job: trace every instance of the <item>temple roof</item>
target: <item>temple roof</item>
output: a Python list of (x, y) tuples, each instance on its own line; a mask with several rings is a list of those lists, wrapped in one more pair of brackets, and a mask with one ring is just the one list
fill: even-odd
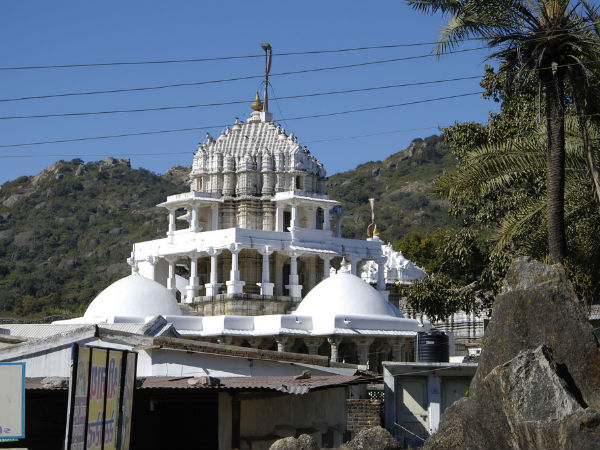
[(214, 171), (221, 165), (224, 171), (231, 170), (274, 170), (278, 172), (303, 172), (320, 177), (325, 177), (326, 173), (322, 163), (315, 158), (306, 147), (302, 147), (292, 132), (288, 135), (284, 129), (276, 125), (263, 113), (255, 111), (245, 124), (238, 121), (231, 127), (226, 127), (216, 139), (207, 133), (206, 141), (200, 144), (195, 155), (191, 176)]

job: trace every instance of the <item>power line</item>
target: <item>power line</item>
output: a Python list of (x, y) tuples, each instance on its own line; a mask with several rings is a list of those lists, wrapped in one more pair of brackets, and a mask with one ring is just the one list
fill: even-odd
[[(80, 68), (91, 67), (127, 66), (171, 64), (206, 62), (245, 59), (263, 58), (265, 54), (254, 54), (250, 55), (234, 55), (218, 57), (210, 57), (179, 59), (152, 60), (140, 61), (113, 61), (97, 63), (83, 63), (61, 64), (0, 67), (0, 71), (16, 71), (29, 70), (52, 69)], [(326, 49), (316, 50), (273, 53), (274, 56), (293, 56), (323, 54), (341, 53), (372, 50), (382, 49), (405, 48), (422, 46), (437, 45), (439, 41), (389, 44), (333, 49)], [(472, 37), (463, 39), (462, 41), (485, 41), (501, 36), (492, 36), (488, 37)], [(600, 24), (596, 22), (592, 22), (580, 27), (581, 30), (585, 30), (594, 31), (594, 26)], [(570, 34), (569, 33), (557, 33), (552, 36), (556, 37)], [(539, 33), (544, 34), (541, 30)]]
[[(31, 153), (7, 155), (0, 155), (0, 159), (5, 158), (21, 158), (44, 157), (88, 157), (123, 156), (152, 156), (175, 155), (193, 154), (194, 152), (185, 151), (187, 152), (151, 152), (135, 153), (131, 152), (107, 153), (79, 154), (31, 154)], [(401, 133), (437, 129), (439, 126), (431, 126), (429, 127), (413, 128), (389, 130), (365, 134), (350, 136), (343, 136), (306, 141), (302, 143), (307, 144), (345, 140), (352, 140), (375, 136)]]
[[(148, 131), (131, 133), (125, 133), (113, 135), (88, 137), (42, 141), (26, 143), (0, 145), (0, 148), (9, 148), (59, 143), (75, 142), (136, 136), (172, 133), (216, 129), (214, 128), (222, 129), (232, 124), (226, 124), (224, 125), (216, 125), (165, 130)], [(281, 121), (303, 120), (307, 119), (329, 117), (350, 114), (359, 112), (363, 112), (394, 108), (399, 107), (438, 101), (476, 95), (480, 95), (484, 91), (475, 92), (452, 95), (452, 96), (439, 97), (402, 103), (363, 108), (335, 112), (285, 118), (278, 119)]]
[[(248, 76), (236, 77), (229, 78), (185, 83), (175, 83), (171, 84), (131, 88), (63, 93), (34, 96), (18, 97), (14, 98), (0, 99), (0, 102), (8, 102), (63, 97), (89, 95), (111, 94), (115, 93), (132, 92), (194, 86), (231, 82), (254, 79), (262, 79), (265, 75), (252, 75)], [(412, 56), (371, 61), (342, 65), (322, 67), (292, 71), (282, 72), (270, 74), (270, 77), (279, 76), (284, 76), (333, 70), (345, 69), (410, 60), (432, 57), (430, 54)], [(448, 52), (448, 54), (463, 53), (484, 49), (487, 47), (477, 47), (475, 48), (459, 50)]]
[[(254, 54), (252, 55), (238, 55), (218, 57), (206, 57), (200, 58), (178, 59), (135, 61), (117, 61), (98, 63), (87, 63), (65, 64), (0, 67), (0, 71), (36, 70), (41, 69), (53, 69), (74, 68), (95, 67), (118, 66), (143, 65), (190, 63), (244, 59), (263, 58), (265, 54)], [(273, 56), (293, 56), (323, 54), (339, 53), (380, 49), (403, 48), (421, 46), (434, 45), (438, 42), (433, 41), (431, 42), (426, 42), (395, 44), (356, 47), (350, 48), (287, 52), (273, 53)]]
[[(199, 104), (143, 108), (110, 110), (86, 112), (58, 113), (31, 115), (0, 116), (0, 120), (50, 118), (112, 114), (125, 113), (131, 113), (172, 110), (200, 108), (205, 107), (225, 106), (229, 105), (249, 103), (248, 99), (233, 101)], [(437, 80), (425, 81), (406, 83), (369, 87), (323, 92), (292, 95), (272, 98), (273, 101), (323, 96), (345, 94), (405, 87), (435, 84), (481, 78), (481, 76), (471, 76), (459, 77)]]

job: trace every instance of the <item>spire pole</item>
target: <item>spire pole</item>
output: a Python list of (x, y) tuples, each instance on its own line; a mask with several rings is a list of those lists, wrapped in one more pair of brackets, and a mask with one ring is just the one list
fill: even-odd
[(268, 76), (271, 68), (272, 58), (272, 46), (268, 43), (262, 43), (261, 46), (265, 52), (265, 86), (264, 93), (263, 112), (268, 112)]

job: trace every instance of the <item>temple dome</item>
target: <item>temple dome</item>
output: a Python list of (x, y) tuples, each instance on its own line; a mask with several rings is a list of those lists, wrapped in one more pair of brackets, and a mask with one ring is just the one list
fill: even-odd
[(354, 316), (385, 316), (403, 318), (402, 313), (384, 298), (377, 290), (357, 276), (349, 273), (337, 273), (322, 281), (309, 292), (299, 305), (294, 314), (301, 316), (339, 316), (343, 315)]
[(133, 274), (115, 282), (102, 291), (91, 303), (84, 314), (85, 318), (122, 316), (137, 317), (145, 317), (161, 315), (181, 315), (181, 311), (173, 294), (161, 284), (138, 274)]

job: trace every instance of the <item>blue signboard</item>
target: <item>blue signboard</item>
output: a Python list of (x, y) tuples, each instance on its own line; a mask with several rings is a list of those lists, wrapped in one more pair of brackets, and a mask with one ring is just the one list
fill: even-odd
[(0, 363), (0, 441), (21, 439), (25, 437), (25, 363), (21, 362), (15, 363)]

